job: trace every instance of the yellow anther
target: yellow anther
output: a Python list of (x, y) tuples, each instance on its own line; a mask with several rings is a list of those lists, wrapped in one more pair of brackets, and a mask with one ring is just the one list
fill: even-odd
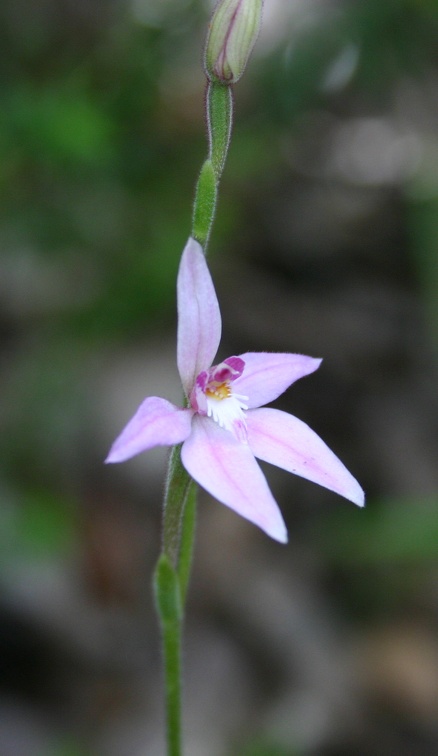
[(223, 400), (230, 397), (232, 393), (229, 383), (226, 382), (220, 383), (211, 380), (205, 390), (205, 394), (209, 397), (218, 400)]

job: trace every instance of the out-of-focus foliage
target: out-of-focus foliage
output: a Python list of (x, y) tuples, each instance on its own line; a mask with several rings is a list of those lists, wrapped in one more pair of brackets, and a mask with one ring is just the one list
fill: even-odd
[[(192, 127), (193, 116), (181, 91), (176, 104), (166, 97), (166, 89), (179, 86), (171, 80), (171, 61), (178, 77), (187, 40), (195, 34), (199, 14), (185, 8), (171, 14), (156, 27), (134, 22), (130, 7), (108, 4), (107, 8), (91, 4), (96, 19), (89, 18), (85, 5), (76, 11), (61, 3), (48, 3), (44, 9), (26, 2), (4, 4), (1, 43), (4, 77), (1, 99), (2, 116), (0, 137), (3, 235), (6, 255), (24, 256), (23, 267), (36, 265), (35, 256), (44, 258), (47, 290), (41, 293), (46, 302), (35, 304), (44, 310), (52, 305), (68, 316), (72, 325), (101, 335), (134, 328), (171, 300), (178, 250), (189, 224), (187, 201), (197, 171), (195, 146), (202, 136), (202, 129)], [(50, 285), (50, 274), (64, 287), (61, 292)], [(202, 119), (202, 101), (197, 115)]]
[[(226, 353), (257, 349), (298, 351), (325, 357), (321, 370), (286, 394), (281, 406), (308, 421), (340, 455), (368, 491), (368, 509), (362, 513), (306, 483), (267, 471), (290, 528), (290, 544), (284, 551), (201, 495), (199, 535), (187, 637), (187, 741), (192, 754), (259, 756), (311, 756), (436, 754), (437, 689), (437, 542), (438, 138), (438, 7), (435, 0), (265, 0), (265, 25), (246, 74), (235, 89), (235, 132), (223, 182), (210, 255), (223, 315)], [(188, 234), (194, 183), (206, 150), (203, 98), (202, 46), (211, 3), (203, 0), (43, 0), (4, 0), (0, 5), (0, 488), (1, 603), (0, 632), (0, 751), (8, 756), (119, 756), (162, 753), (159, 643), (149, 586), (159, 543), (163, 458), (145, 455), (137, 462), (110, 471), (101, 464), (111, 441), (145, 394), (179, 390), (174, 362), (175, 278), (180, 254)]]

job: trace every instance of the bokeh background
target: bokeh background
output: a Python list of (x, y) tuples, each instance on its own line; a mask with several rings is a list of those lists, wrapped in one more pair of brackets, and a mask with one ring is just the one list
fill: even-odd
[[(365, 512), (327, 491), (273, 468), (266, 471), (291, 533), (284, 548), (202, 492), (185, 643), (185, 720), (187, 756), (431, 756), (438, 752), (438, 368), (438, 6), (436, 0), (266, 0), (263, 30), (246, 75), (235, 89), (235, 132), (224, 178), (209, 258), (225, 322), (221, 357), (249, 350), (295, 351), (325, 358), (319, 372), (299, 382), (276, 404), (310, 423), (367, 489)], [(2, 0), (0, 7), (0, 501), (0, 751), (3, 756), (161, 756), (164, 751), (159, 637), (151, 593), (151, 575), (158, 555), (165, 452), (152, 452), (121, 466), (105, 467), (102, 462), (113, 439), (147, 393), (181, 398), (175, 360), (175, 279), (180, 253), (188, 236), (194, 183), (206, 152), (202, 47), (211, 4), (210, 0)]]

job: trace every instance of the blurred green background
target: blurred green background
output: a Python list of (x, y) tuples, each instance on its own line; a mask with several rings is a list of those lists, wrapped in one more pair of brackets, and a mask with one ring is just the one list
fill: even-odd
[[(364, 513), (329, 492), (271, 468), (266, 473), (290, 529), (290, 545), (281, 547), (202, 493), (185, 647), (185, 721), (187, 756), (432, 756), (438, 752), (438, 368), (438, 3), (434, 0), (266, 0), (263, 30), (245, 76), (235, 89), (235, 132), (222, 186), (209, 258), (225, 322), (221, 357), (249, 350), (295, 351), (325, 358), (318, 373), (295, 385), (277, 404), (311, 424), (366, 488), (368, 503)], [(158, 756), (164, 753), (159, 637), (151, 597), (151, 575), (160, 547), (160, 512), (166, 454), (154, 451), (122, 466), (105, 467), (102, 462), (114, 438), (147, 393), (180, 401), (175, 359), (175, 279), (180, 254), (188, 236), (194, 183), (206, 152), (202, 47), (212, 2), (205, 0), (3, 0), (0, 9), (0, 447), (0, 753), (6, 756)]]

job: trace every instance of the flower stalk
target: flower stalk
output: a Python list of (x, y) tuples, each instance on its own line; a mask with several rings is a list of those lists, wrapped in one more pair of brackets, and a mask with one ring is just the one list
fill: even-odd
[(181, 756), (182, 752), (181, 721), (181, 654), (183, 610), (180, 586), (178, 576), (167, 555), (164, 551), (159, 558), (154, 575), (154, 590), (156, 606), (160, 622), (163, 649), (166, 717), (167, 756)]
[(172, 448), (169, 461), (164, 500), (162, 546), (162, 551), (167, 557), (175, 571), (179, 565), (181, 540), (181, 532), (186, 504), (193, 482), (181, 462), (181, 446), (177, 445)]
[(208, 156), (201, 169), (196, 188), (193, 212), (192, 237), (201, 244), (205, 253), (207, 247), (215, 215), (216, 205), (220, 179), (224, 168), (231, 137), (233, 109), (233, 101), (232, 90), (230, 86), (215, 82), (208, 82), (206, 96), (206, 117), (208, 129), (207, 133), (209, 151)]
[[(196, 485), (181, 462), (181, 444), (173, 448), (170, 455), (163, 510), (163, 550), (156, 569), (154, 583), (156, 603), (162, 635), (165, 674), (167, 738), (167, 756), (182, 756), (181, 715), (181, 648), (184, 610), (191, 569), (196, 523)], [(193, 208), (191, 237), (198, 242), (206, 253), (215, 215), (220, 180), (225, 164), (231, 138), (233, 119), (233, 97), (231, 80), (224, 82), (214, 80), (209, 76), (206, 62), (207, 87), (205, 100), (208, 144), (208, 156), (201, 169), (196, 186)], [(206, 49), (206, 61), (208, 57), (208, 45), (214, 25), (213, 17)]]
[(207, 122), (208, 126), (209, 157), (212, 163), (216, 179), (218, 183), (225, 164), (231, 137), (233, 112), (233, 98), (232, 87), (214, 82), (210, 82), (207, 86), (206, 105)]

